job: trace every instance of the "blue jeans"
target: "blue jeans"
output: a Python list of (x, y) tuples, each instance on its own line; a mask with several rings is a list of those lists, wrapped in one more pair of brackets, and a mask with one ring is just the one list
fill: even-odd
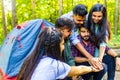
[[(102, 70), (99, 72), (92, 72), (87, 74), (81, 75), (84, 80), (89, 80), (92, 76), (93, 78), (93, 80), (101, 80), (103, 77), (107, 70), (107, 67), (104, 63), (103, 66), (103, 70)], [(83, 65), (90, 66), (88, 62), (82, 62), (84, 63), (76, 64), (77, 65)]]
[(104, 62), (107, 66), (107, 70), (109, 70), (107, 72), (108, 76), (107, 80), (114, 80), (115, 74), (115, 66), (116, 68), (115, 59), (114, 58), (108, 55), (105, 55), (103, 58), (103, 64)]

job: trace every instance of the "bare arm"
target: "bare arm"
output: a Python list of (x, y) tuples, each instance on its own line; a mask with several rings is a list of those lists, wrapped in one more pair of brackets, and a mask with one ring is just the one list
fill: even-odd
[(74, 60), (76, 63), (88, 62), (88, 59), (84, 57), (75, 57)]
[(79, 41), (75, 46), (76, 46), (76, 47), (85, 57), (89, 59), (92, 58), (93, 58), (93, 56), (85, 50), (85, 49), (81, 44)]
[(110, 49), (111, 50), (108, 50), (107, 54), (108, 54), (113, 57), (117, 56), (116, 52), (114, 50)]
[(105, 51), (105, 46), (100, 46), (99, 53), (99, 58), (102, 63), (102, 61)]
[(68, 75), (69, 77), (79, 75), (86, 74), (90, 72), (96, 72), (100, 71), (90, 66), (88, 67), (89, 66), (84, 66), (80, 65), (82, 66), (72, 66), (70, 71)]
[(103, 68), (102, 65), (98, 59), (93, 57), (90, 53), (89, 54), (81, 44), (79, 41), (76, 45), (76, 47), (80, 52), (82, 54), (87, 58), (89, 63), (90, 63), (91, 67), (92, 65), (93, 67), (101, 70)]

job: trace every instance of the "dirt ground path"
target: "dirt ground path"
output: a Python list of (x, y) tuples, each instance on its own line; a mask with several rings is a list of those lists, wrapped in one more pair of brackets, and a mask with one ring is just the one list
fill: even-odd
[(119, 72), (117, 71), (116, 70), (115, 80), (120, 80), (120, 70)]
[[(116, 71), (115, 75), (115, 79), (113, 80), (120, 80), (120, 71)], [(103, 80), (107, 80), (107, 73), (106, 73), (103, 79)]]

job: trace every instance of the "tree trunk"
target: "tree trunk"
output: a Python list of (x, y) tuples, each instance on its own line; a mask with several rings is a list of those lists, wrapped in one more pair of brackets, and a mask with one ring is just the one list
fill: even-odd
[(4, 33), (4, 37), (6, 37), (7, 33), (7, 29), (6, 22), (5, 11), (4, 4), (4, 0), (1, 0), (2, 4), (2, 20)]
[(74, 0), (72, 0), (72, 8), (74, 4)]
[(119, 14), (119, 3), (118, 5), (119, 1), (120, 0), (116, 0), (116, 4), (115, 11), (115, 20), (114, 25), (115, 23), (114, 28), (115, 26), (114, 30), (114, 34), (117, 35), (118, 33), (118, 24), (119, 20), (118, 22)]
[(12, 0), (12, 27), (13, 29), (16, 25), (17, 27), (17, 22), (16, 9), (16, 0)]
[(34, 18), (35, 19), (36, 19), (36, 15), (35, 8), (35, 1), (33, 0), (31, 0), (32, 6), (32, 11)]
[(60, 17), (62, 14), (63, 2), (63, 0), (59, 0), (59, 13)]
[(107, 4), (106, 0), (104, 0), (104, 4), (107, 10)]

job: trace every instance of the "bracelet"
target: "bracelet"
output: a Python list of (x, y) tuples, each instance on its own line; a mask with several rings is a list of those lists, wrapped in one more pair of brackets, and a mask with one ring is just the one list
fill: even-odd
[(91, 65), (91, 70), (93, 73), (94, 69)]
[(120, 56), (115, 56), (114, 59), (115, 59)]

